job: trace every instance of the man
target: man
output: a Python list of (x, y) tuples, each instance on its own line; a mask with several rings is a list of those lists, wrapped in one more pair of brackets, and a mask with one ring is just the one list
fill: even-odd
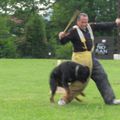
[(89, 24), (88, 21), (89, 19), (87, 14), (85, 13), (80, 13), (80, 14), (77, 19), (76, 25), (74, 26), (73, 27), (68, 33), (62, 32), (59, 33), (59, 37), (61, 44), (65, 44), (69, 42), (69, 41), (72, 43), (74, 50), (72, 57), (72, 60), (81, 64), (86, 65), (90, 68), (91, 72), (91, 77), (94, 81), (95, 82), (100, 93), (103, 98), (105, 103), (108, 104), (120, 104), (120, 100), (116, 100), (115, 97), (114, 93), (108, 80), (107, 74), (105, 72), (102, 66), (99, 62), (95, 57), (92, 52), (94, 48), (94, 38), (93, 31), (100, 30), (108, 30), (112, 29), (117, 26), (120, 26), (120, 20), (118, 17), (115, 22), (97, 23), (93, 23)]

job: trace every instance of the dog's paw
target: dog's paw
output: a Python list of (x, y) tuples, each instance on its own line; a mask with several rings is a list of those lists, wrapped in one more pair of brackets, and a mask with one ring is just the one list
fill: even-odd
[(62, 99), (61, 98), (58, 102), (58, 106), (59, 104), (61, 106), (66, 104), (66, 102)]
[(55, 103), (54, 99), (53, 98), (52, 96), (50, 99), (50, 103)]

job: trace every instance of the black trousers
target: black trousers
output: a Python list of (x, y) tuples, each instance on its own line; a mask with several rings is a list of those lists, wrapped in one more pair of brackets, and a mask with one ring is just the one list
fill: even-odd
[(106, 104), (112, 104), (113, 100), (115, 99), (115, 95), (109, 82), (108, 79), (107, 75), (104, 70), (102, 66), (99, 62), (94, 56), (93, 59), (93, 69), (91, 77), (94, 81), (95, 82), (98, 89), (103, 99)]

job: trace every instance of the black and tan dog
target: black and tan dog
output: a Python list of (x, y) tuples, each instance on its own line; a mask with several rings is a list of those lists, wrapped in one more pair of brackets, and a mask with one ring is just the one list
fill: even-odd
[[(89, 68), (86, 66), (84, 66), (80, 64), (70, 61), (66, 61), (68, 62), (64, 62), (54, 68), (50, 75), (50, 87), (51, 91), (50, 102), (53, 103), (54, 103), (54, 97), (57, 87), (59, 86), (64, 88), (66, 92), (67, 96), (69, 96), (70, 92), (69, 84), (76, 82), (74, 81), (79, 81), (83, 83), (85, 83), (86, 82), (90, 72), (89, 73)], [(80, 99), (75, 98), (78, 100)], [(82, 92), (81, 93), (82, 95)]]

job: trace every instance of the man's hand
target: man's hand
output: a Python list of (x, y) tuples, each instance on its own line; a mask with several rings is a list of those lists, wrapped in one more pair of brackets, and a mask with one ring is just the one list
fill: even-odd
[(60, 32), (59, 35), (59, 39), (61, 39), (66, 36), (69, 35), (69, 32), (65, 33), (67, 32)]
[(64, 32), (60, 32), (59, 35), (59, 39), (61, 39), (67, 34)]
[(117, 18), (115, 21), (115, 23), (118, 25), (116, 26), (120, 26), (120, 18)]

